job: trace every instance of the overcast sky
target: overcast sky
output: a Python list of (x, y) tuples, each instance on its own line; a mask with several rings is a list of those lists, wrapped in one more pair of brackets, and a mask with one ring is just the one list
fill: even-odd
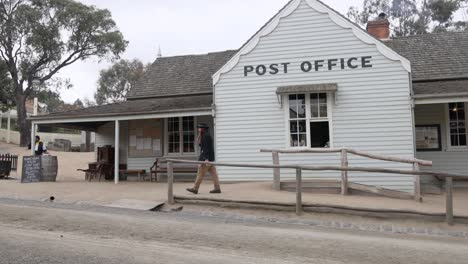
[[(162, 56), (168, 56), (190, 54), (201, 54), (209, 52), (238, 48), (279, 10), (290, 0), (148, 0), (79, 0), (86, 4), (109, 9), (113, 17), (124, 36), (130, 43), (122, 58), (127, 59), (137, 58), (146, 63), (154, 61), (157, 54), (158, 46), (161, 46)], [(81, 99), (86, 98), (93, 99), (100, 70), (109, 67), (109, 63), (89, 60), (85, 62), (78, 62), (64, 69), (59, 73), (60, 77), (69, 78), (74, 86), (72, 89), (60, 91), (63, 99), (70, 104), (78, 98)], [(351, 5), (359, 5), (363, 0), (322, 0), (327, 4), (344, 14)]]

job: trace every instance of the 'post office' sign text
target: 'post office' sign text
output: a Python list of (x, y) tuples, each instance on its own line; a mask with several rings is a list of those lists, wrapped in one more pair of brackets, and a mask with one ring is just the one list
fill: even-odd
[[(355, 57), (347, 58), (315, 60), (311, 61), (304, 61), (297, 65), (296, 65), (299, 69), (301, 71), (305, 73), (312, 72), (324, 71), (341, 70), (350, 69), (365, 68), (369, 68), (373, 67), (371, 60), (373, 56), (365, 56), (361, 57)], [(244, 76), (256, 75), (259, 76), (268, 75), (287, 74), (291, 67), (295, 67), (292, 63), (286, 62), (284, 63), (263, 64), (257, 65), (248, 65), (244, 66)]]

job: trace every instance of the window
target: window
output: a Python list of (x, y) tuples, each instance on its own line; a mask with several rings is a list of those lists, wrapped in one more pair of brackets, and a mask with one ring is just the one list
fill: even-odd
[(290, 128), (291, 146), (307, 146), (307, 142), (306, 119), (306, 110), (305, 95), (304, 94), (300, 95), (289, 95), (289, 108)]
[(465, 103), (448, 103), (448, 119), (449, 125), (448, 123), (449, 131), (449, 142), (450, 146), (455, 147), (467, 147), (467, 137), (466, 122), (466, 118)]
[(192, 117), (183, 117), (183, 152), (187, 153), (191, 153), (195, 152), (194, 141), (195, 141), (194, 122), (194, 118)]
[(195, 122), (194, 117), (175, 117), (167, 119), (167, 135), (168, 153), (172, 154), (193, 153), (195, 152)]
[(292, 94), (288, 96), (289, 112), (289, 126), (290, 146), (295, 147), (311, 147), (313, 148), (330, 147), (330, 138), (329, 119), (328, 98), (326, 93), (313, 93), (311, 94)]

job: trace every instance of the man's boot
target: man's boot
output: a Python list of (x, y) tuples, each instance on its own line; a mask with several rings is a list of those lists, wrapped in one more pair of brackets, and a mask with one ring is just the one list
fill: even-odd
[(186, 189), (189, 193), (190, 192), (194, 194), (198, 194), (198, 190), (194, 188), (188, 188)]
[(214, 194), (218, 194), (222, 192), (221, 191), (220, 188), (216, 188), (212, 190), (208, 193)]

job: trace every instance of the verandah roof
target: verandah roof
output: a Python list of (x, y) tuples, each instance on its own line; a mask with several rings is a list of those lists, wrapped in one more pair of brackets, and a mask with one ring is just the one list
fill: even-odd
[(212, 107), (212, 95), (196, 95), (194, 96), (175, 97), (165, 98), (156, 98), (148, 99), (132, 100), (111, 104), (104, 105), (63, 112), (59, 112), (31, 117), (29, 119), (33, 121), (51, 121), (52, 124), (55, 120), (73, 119), (84, 119), (92, 117), (95, 118), (109, 118), (110, 121), (113, 118), (125, 116), (133, 116), (170, 113), (179, 112), (204, 111), (211, 111)]
[(415, 99), (422, 98), (435, 98), (446, 97), (453, 96), (451, 97), (462, 96), (468, 96), (468, 79), (463, 80), (446, 80), (442, 81), (422, 82), (417, 82), (413, 83), (414, 97)]

